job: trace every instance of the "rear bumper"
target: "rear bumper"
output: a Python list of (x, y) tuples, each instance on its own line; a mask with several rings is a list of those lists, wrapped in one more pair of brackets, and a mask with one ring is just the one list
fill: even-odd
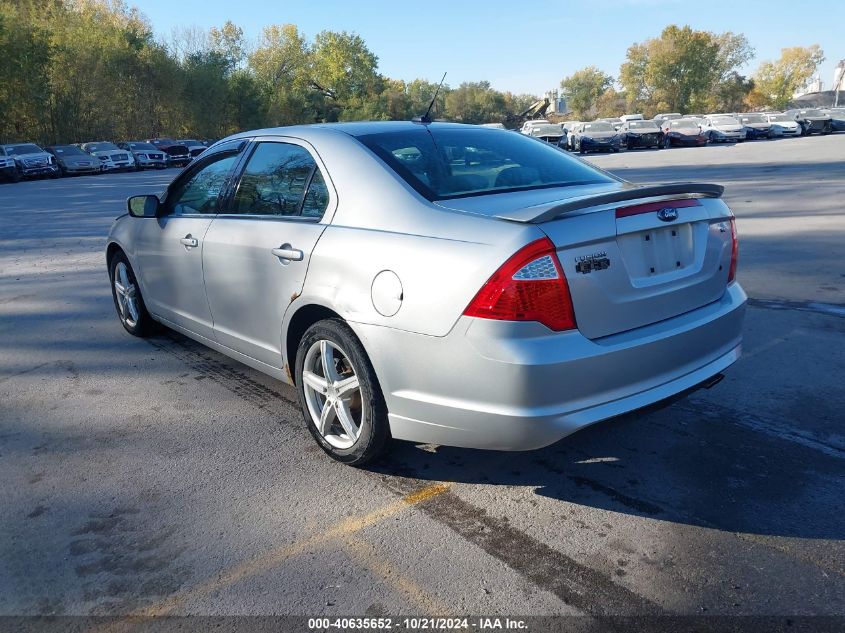
[(528, 450), (546, 446), (588, 425), (663, 401), (694, 387), (728, 367), (739, 358), (746, 296), (739, 284), (732, 284), (720, 300), (672, 319), (597, 340), (589, 340), (578, 332), (554, 333), (539, 324), (490, 321), (463, 317), (447, 337), (428, 337), (381, 327), (352, 324), (371, 356), (387, 402), (392, 435), (398, 439), (465, 447), (505, 450)]

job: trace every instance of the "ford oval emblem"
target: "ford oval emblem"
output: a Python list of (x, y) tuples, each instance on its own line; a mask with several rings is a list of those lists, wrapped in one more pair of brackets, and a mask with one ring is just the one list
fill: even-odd
[(675, 221), (678, 217), (678, 210), (672, 207), (668, 207), (662, 209), (657, 212), (657, 217), (662, 221), (666, 222), (670, 222)]

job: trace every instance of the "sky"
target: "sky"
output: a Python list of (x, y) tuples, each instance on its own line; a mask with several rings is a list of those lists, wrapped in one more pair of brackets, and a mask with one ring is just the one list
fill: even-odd
[(220, 26), (228, 19), (241, 27), (249, 40), (256, 42), (264, 25), (293, 23), (310, 39), (321, 30), (347, 31), (359, 34), (379, 60), (379, 72), (391, 78), (409, 80), (420, 78), (436, 82), (447, 72), (446, 83), (454, 87), (464, 81), (487, 80), (498, 90), (539, 95), (558, 87), (561, 79), (579, 69), (592, 64), (616, 78), (629, 45), (658, 35), (667, 24), (689, 25), (697, 30), (743, 32), (756, 52), (755, 58), (740, 72), (751, 75), (761, 61), (778, 58), (781, 48), (820, 44), (827, 58), (818, 71), (827, 90), (832, 88), (833, 70), (839, 60), (845, 58), (845, 0), (813, 0), (806, 4), (780, 0), (695, 0), (577, 0), (536, 3), (495, 0), (426, 0), (418, 2), (307, 0), (129, 0), (149, 18), (158, 37), (166, 42), (175, 28)]

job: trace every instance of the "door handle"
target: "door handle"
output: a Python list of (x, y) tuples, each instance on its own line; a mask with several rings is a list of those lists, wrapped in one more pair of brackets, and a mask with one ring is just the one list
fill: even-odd
[(289, 244), (285, 243), (280, 247), (271, 249), (272, 254), (281, 259), (293, 261), (302, 261), (304, 257), (303, 251), (294, 248)]
[(179, 240), (181, 244), (187, 247), (192, 248), (197, 247), (199, 243), (197, 239), (188, 234), (186, 237)]

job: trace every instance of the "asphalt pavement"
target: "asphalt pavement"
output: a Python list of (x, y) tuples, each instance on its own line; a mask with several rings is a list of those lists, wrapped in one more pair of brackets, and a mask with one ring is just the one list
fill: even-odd
[(739, 279), (750, 296), (743, 357), (717, 386), (654, 413), (631, 415), (593, 426), (541, 451), (498, 453), (395, 442), (386, 461), (365, 470), (334, 464), (315, 444), (303, 424), (293, 389), (172, 332), (141, 341), (126, 334), (115, 316), (104, 260), (105, 234), (130, 194), (160, 191), (177, 172), (173, 170), (25, 182), (0, 187), (0, 615), (107, 614), (111, 615), (224, 614), (377, 615), (538, 614), (845, 615), (845, 135), (587, 157), (596, 164), (633, 181), (701, 180), (723, 183), (741, 235)]

